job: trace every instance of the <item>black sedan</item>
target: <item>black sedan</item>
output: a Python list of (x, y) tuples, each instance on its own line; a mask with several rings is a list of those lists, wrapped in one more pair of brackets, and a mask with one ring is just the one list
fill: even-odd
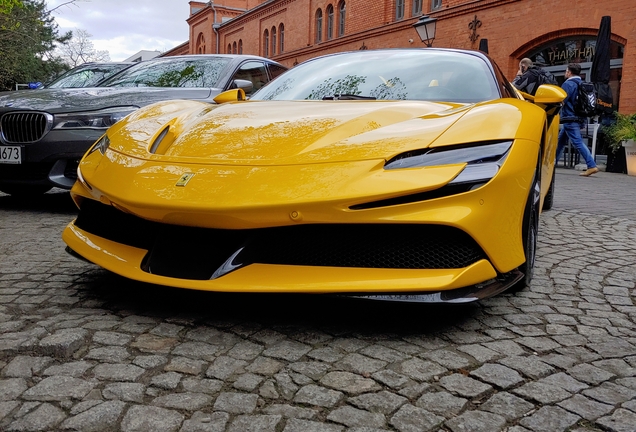
[(70, 189), (77, 177), (76, 171), (79, 160), (88, 148), (113, 124), (138, 108), (158, 101), (184, 99), (212, 102), (214, 97), (225, 90), (240, 87), (249, 95), (285, 71), (285, 67), (268, 59), (255, 56), (254, 55), (197, 55), (156, 58), (130, 67), (102, 82), (98, 87), (47, 89), (28, 91), (7, 92), (0, 96), (0, 191), (16, 196), (40, 194), (54, 187)]
[(88, 62), (70, 69), (66, 72), (52, 81), (45, 84), (39, 89), (48, 88), (68, 88), (93, 87), (100, 84), (104, 80), (126, 68), (134, 64), (130, 62), (108, 62), (104, 63)]

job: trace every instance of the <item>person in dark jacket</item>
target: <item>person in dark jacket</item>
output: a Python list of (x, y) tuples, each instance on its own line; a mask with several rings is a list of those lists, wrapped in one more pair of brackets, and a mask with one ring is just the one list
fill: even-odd
[(518, 90), (529, 94), (534, 95), (539, 85), (539, 68), (534, 65), (531, 59), (525, 58), (519, 62), (519, 70), (515, 78), (512, 83)]
[(593, 158), (587, 146), (582, 139), (580, 130), (585, 120), (575, 115), (574, 106), (578, 93), (578, 88), (582, 81), (580, 77), (581, 66), (577, 63), (570, 63), (567, 67), (565, 74), (566, 81), (562, 84), (562, 88), (566, 91), (567, 96), (563, 103), (560, 120), (561, 125), (561, 129), (559, 133), (557, 151), (557, 163), (569, 140), (584, 159), (588, 169), (580, 174), (582, 176), (589, 176), (599, 171)]

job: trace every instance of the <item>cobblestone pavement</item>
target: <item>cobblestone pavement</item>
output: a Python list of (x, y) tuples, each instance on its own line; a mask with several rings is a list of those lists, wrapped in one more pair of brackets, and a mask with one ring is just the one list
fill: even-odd
[(636, 201), (634, 197), (636, 178), (608, 173), (582, 179), (577, 172), (559, 169), (555, 208), (542, 216), (538, 259), (532, 287), (516, 294), (504, 294), (477, 304), (449, 307), (379, 303), (321, 296), (232, 295), (184, 291), (128, 281), (67, 255), (59, 234), (76, 213), (67, 193), (48, 194), (36, 204), (19, 203), (7, 196), (0, 196), (0, 431), (176, 431), (283, 432), (472, 431), (477, 432), (636, 431)]

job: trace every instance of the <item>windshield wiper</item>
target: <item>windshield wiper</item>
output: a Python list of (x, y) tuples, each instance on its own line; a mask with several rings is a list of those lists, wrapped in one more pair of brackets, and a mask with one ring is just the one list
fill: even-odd
[(321, 99), (324, 100), (376, 100), (376, 98), (375, 97), (367, 96), (363, 96), (351, 94), (336, 94), (332, 96), (326, 96)]

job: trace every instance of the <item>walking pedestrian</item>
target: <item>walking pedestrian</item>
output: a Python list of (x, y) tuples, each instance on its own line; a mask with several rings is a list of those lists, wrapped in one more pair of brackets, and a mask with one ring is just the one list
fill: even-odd
[(587, 167), (586, 171), (582, 172), (580, 176), (589, 176), (599, 171), (595, 162), (587, 146), (582, 139), (580, 130), (584, 123), (585, 119), (578, 117), (575, 113), (574, 106), (578, 93), (578, 88), (582, 81), (580, 77), (581, 66), (577, 63), (570, 63), (567, 67), (565, 74), (566, 81), (562, 84), (562, 88), (566, 91), (567, 96), (563, 103), (560, 120), (561, 128), (559, 133), (556, 160), (558, 162), (569, 140), (585, 161)]

